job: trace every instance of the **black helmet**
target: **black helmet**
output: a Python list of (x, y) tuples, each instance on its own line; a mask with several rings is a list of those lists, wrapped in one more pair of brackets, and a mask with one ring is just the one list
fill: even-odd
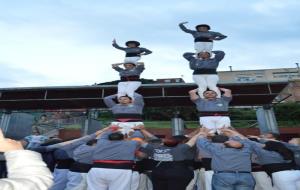
[(137, 41), (135, 41), (131, 40), (133, 41), (128, 41), (124, 44), (127, 46), (131, 43), (135, 44), (137, 48), (139, 45), (140, 47), (140, 43)]
[(201, 24), (199, 25), (198, 25), (195, 27), (197, 31), (198, 26), (199, 27), (207, 27), (209, 31), (211, 29), (209, 25), (205, 24)]

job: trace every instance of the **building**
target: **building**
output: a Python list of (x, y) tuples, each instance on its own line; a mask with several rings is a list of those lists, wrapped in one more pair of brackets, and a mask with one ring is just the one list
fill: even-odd
[(252, 82), (250, 83), (257, 82), (282, 82), (289, 81), (297, 79), (300, 79), (300, 72), (298, 68), (281, 68), (277, 69), (272, 69), (252, 70), (228, 71), (222, 71), (218, 72), (218, 74), (220, 78), (220, 82), (223, 83), (223, 82), (228, 83), (241, 83), (246, 82), (244, 83)]
[(281, 68), (277, 69), (271, 69), (251, 70), (229, 71), (222, 71), (218, 72), (219, 77), (220, 79), (220, 83), (244, 83), (275, 82), (289, 82), (289, 84), (282, 92), (277, 98), (279, 100), (285, 99), (285, 101), (295, 101), (300, 102), (300, 72), (299, 68)]
[(181, 78), (166, 78), (164, 79), (158, 79), (154, 82), (157, 83), (185, 83), (185, 81)]

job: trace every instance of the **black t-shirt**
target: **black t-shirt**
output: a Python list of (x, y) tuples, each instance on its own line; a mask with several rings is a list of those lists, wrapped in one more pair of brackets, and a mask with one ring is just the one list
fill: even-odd
[(182, 161), (188, 159), (190, 159), (191, 155), (191, 148), (189, 145), (185, 144), (180, 144), (175, 147), (160, 146), (156, 146), (149, 144), (146, 145), (146, 146), (141, 149), (141, 151), (147, 154), (149, 158), (154, 160), (157, 161), (162, 161), (166, 162), (171, 161)]

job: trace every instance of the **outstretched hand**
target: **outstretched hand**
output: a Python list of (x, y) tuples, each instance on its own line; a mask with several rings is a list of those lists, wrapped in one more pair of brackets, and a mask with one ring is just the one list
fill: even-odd
[(181, 22), (180, 24), (187, 24), (188, 22), (186, 20), (185, 22)]
[(95, 132), (96, 136), (98, 136), (102, 134), (104, 132), (108, 131), (110, 128), (110, 126), (103, 128)]
[(198, 91), (198, 89), (194, 89), (189, 91), (190, 95), (192, 93), (197, 93)]
[(2, 130), (0, 128), (0, 152), (5, 152), (17, 150), (23, 150), (23, 146), (22, 146), (21, 142), (10, 139), (4, 137)]
[(198, 134), (196, 135), (200, 136), (198, 135), (205, 136), (205, 137), (208, 136), (209, 132), (209, 129), (205, 128), (206, 127), (201, 127)]
[(231, 136), (243, 136), (241, 134), (234, 130), (227, 128), (223, 128), (219, 130), (223, 133), (221, 134), (223, 134), (230, 137)]
[(141, 130), (145, 129), (145, 126), (143, 125), (139, 125), (134, 127), (131, 129), (137, 130)]
[(114, 38), (112, 42), (114, 45), (116, 43), (116, 39)]

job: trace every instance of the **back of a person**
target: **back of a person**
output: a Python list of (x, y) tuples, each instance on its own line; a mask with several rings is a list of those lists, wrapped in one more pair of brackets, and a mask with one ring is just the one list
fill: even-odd
[[(217, 170), (221, 171), (248, 171), (251, 166), (251, 162), (250, 162), (252, 150), (244, 148), (239, 149), (233, 148), (228, 148), (224, 146), (217, 151), (216, 151), (212, 157), (212, 159), (211, 166), (213, 170), (216, 170), (216, 168), (218, 168)], [(249, 162), (245, 162), (241, 163), (240, 160), (249, 160)], [(229, 165), (223, 163), (225, 163), (232, 163)]]
[(93, 160), (134, 160), (134, 156), (137, 146), (137, 142), (135, 141), (130, 141), (120, 140), (116, 141), (106, 140), (99, 140), (94, 151), (93, 156)]
[(185, 144), (180, 144), (174, 147), (162, 146), (153, 149), (153, 154), (152, 156), (154, 160), (158, 162), (152, 173), (152, 178), (153, 186), (154, 190), (163, 190), (167, 189), (178, 190), (184, 190), (189, 183), (194, 177), (193, 171), (185, 161), (191, 157), (189, 151), (192, 148)]

